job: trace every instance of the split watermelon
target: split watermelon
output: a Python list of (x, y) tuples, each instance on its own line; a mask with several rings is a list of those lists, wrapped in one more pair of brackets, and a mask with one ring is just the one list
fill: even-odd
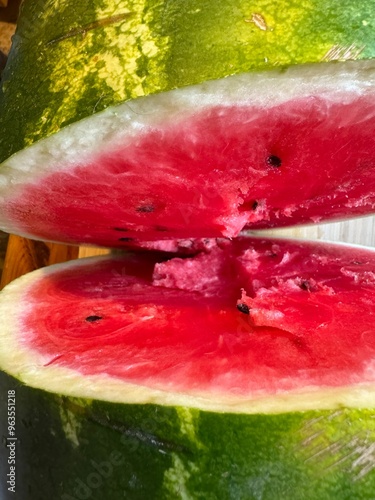
[(39, 239), (122, 247), (133, 241), (172, 238), (236, 236), (244, 227), (256, 229), (321, 221), (371, 213), (375, 206), (375, 60), (375, 0), (344, 1), (338, 6), (335, 0), (304, 0), (297, 9), (294, 2), (280, 0), (275, 2), (235, 0), (217, 3), (207, 0), (163, 2), (153, 0), (82, 2), (47, 0), (25, 1), (2, 84), (0, 99), (0, 229)]
[(375, 208), (375, 15), (375, 1), (303, 0), (299, 5), (288, 1), (244, 1), (121, 1), (24, 0), (10, 58), (2, 76), (0, 98), (0, 228), (20, 234), (55, 241), (150, 249), (113, 258), (93, 259), (40, 270), (11, 283), (0, 295), (0, 365), (12, 378), (6, 380), (11, 394), (17, 396), (17, 494), (23, 499), (229, 499), (371, 499), (375, 490), (374, 455), (375, 430), (374, 353), (375, 253), (361, 248), (282, 240), (234, 238), (244, 228), (261, 229), (368, 214)]
[[(28, 498), (189, 499), (207, 498), (212, 499), (371, 499), (375, 488), (374, 455), (375, 429), (374, 321), (375, 309), (375, 253), (361, 248), (294, 241), (243, 238), (232, 242), (223, 240), (195, 256), (182, 258), (158, 253), (84, 259), (39, 270), (19, 278), (3, 290), (0, 303), (0, 366), (29, 387), (18, 387), (22, 420), (19, 426), (21, 472), (18, 483), (28, 483)], [(40, 462), (42, 475), (34, 473)]]

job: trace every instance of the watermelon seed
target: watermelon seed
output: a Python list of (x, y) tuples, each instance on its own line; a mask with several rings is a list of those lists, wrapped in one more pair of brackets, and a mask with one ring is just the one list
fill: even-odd
[(250, 310), (246, 303), (238, 303), (236, 307), (241, 313), (249, 315), (250, 314)]
[(306, 291), (310, 291), (311, 289), (311, 282), (310, 284), (309, 280), (304, 280), (299, 284), (301, 285), (299, 285), (302, 290)]
[(125, 232), (130, 231), (126, 228), (118, 227), (114, 227), (113, 230), (121, 232)]
[(134, 240), (134, 238), (128, 237), (121, 237), (123, 238), (119, 238), (118, 241), (125, 242), (135, 241)]
[(259, 202), (254, 200), (252, 201), (244, 202), (240, 205), (238, 206), (238, 210), (241, 212), (252, 210), (256, 210), (259, 205)]
[(86, 316), (86, 321), (90, 322), (94, 322), (102, 319), (102, 317), (97, 315), (91, 315), (87, 317)]
[(273, 258), (277, 257), (278, 255), (277, 253), (271, 250), (272, 251), (266, 251), (265, 254), (267, 256)]
[(155, 211), (155, 209), (154, 205), (150, 204), (146, 204), (148, 205), (142, 205), (137, 208), (136, 211), (142, 213), (150, 213), (154, 211)]
[(274, 155), (269, 155), (267, 159), (267, 164), (273, 167), (277, 168), (281, 167), (282, 163), (281, 159), (278, 156)]
[(168, 228), (164, 226), (157, 225), (155, 226), (154, 227), (155, 231), (162, 232), (166, 232), (170, 230)]

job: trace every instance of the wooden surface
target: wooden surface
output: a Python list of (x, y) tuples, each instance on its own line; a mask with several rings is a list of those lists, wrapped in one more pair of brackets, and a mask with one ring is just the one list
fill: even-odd
[(65, 245), (60, 245), (42, 242), (38, 242), (21, 237), (10, 235), (7, 248), (1, 280), (1, 288), (18, 277), (33, 270), (55, 263), (77, 258), (79, 250), (78, 247), (69, 247)]
[(16, 23), (20, 6), (21, 0), (0, 0), (0, 21), (3, 21), (11, 23)]
[[(3, 54), (7, 55), (9, 53), (10, 47), (9, 40), (13, 35), (15, 31), (16, 26), (15, 24), (6, 22), (0, 21), (0, 50)], [(0, 11), (1, 13), (1, 8)]]
[(14, 235), (10, 235), (8, 240), (3, 269), (1, 275), (0, 289), (15, 279), (31, 271), (50, 265), (88, 256), (106, 254), (109, 250), (103, 249), (73, 246), (32, 240)]

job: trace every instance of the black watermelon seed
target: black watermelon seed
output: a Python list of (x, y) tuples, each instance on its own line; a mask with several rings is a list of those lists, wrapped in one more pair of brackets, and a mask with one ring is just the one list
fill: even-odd
[(273, 167), (277, 168), (281, 167), (282, 163), (281, 159), (278, 156), (274, 155), (269, 155), (267, 159), (267, 164), (268, 164)]
[(311, 284), (309, 280), (304, 280), (299, 284), (301, 285), (299, 285), (302, 290), (307, 291), (311, 290)]
[(271, 251), (267, 251), (266, 250), (265, 255), (271, 258), (275, 258), (279, 255), (275, 252)]
[(242, 203), (242, 204), (238, 206), (238, 210), (241, 212), (249, 211), (252, 210), (252, 211), (256, 210), (259, 205), (258, 201), (254, 200), (249, 200), (251, 201), (246, 201)]
[(155, 211), (155, 209), (154, 205), (150, 204), (145, 204), (147, 205), (142, 205), (137, 208), (136, 211), (142, 213), (150, 213), (154, 211)]
[(100, 316), (95, 315), (91, 315), (87, 317), (86, 316), (86, 321), (90, 322), (94, 322), (102, 319), (102, 317)]
[(121, 232), (125, 232), (130, 231), (126, 228), (118, 227), (114, 227), (113, 230)]
[(250, 310), (248, 306), (244, 303), (238, 303), (236, 307), (241, 313), (249, 315), (250, 314)]
[(128, 237), (121, 237), (123, 238), (119, 238), (118, 241), (125, 242), (129, 242), (134, 241), (134, 238)]

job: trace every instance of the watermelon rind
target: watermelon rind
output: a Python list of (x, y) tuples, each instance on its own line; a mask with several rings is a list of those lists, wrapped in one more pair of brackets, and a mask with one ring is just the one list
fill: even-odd
[(298, 7), (291, 1), (264, 2), (260, 0), (250, 5), (244, 0), (216, 4), (208, 0), (165, 2), (154, 1), (104, 0), (97, 4), (86, 0), (78, 4), (72, 0), (61, 2), (54, 0), (25, 0), (22, 5), (18, 26), (8, 64), (3, 76), (0, 98), (0, 128), (5, 132), (0, 139), (0, 162), (28, 145), (54, 133), (68, 125), (113, 105), (145, 96), (221, 78), (231, 75), (333, 60), (366, 60), (374, 57), (374, 14), (375, 2), (362, 0), (353, 5), (352, 0), (345, 0), (338, 5), (334, 0), (304, 0)]
[[(249, 11), (247, 2), (227, 2), (224, 7), (211, 2), (103, 2), (99, 5), (66, 1), (58, 10), (54, 0), (36, 2), (25, 1), (10, 61), (4, 74), (0, 96), (0, 157), (2, 171), (0, 195), (4, 208), (26, 183), (36, 183), (54, 168), (68, 170), (75, 162), (133, 137), (166, 121), (192, 117), (197, 100), (203, 108), (222, 101), (229, 104), (258, 104), (284, 102), (289, 98), (321, 96), (340, 103), (351, 102), (359, 95), (372, 96), (374, 87), (373, 42), (375, 2), (345, 3), (308, 1), (299, 5), (256, 2)], [(51, 360), (37, 355), (14, 340), (13, 333), (21, 330), (19, 290), (26, 295), (37, 279), (50, 275), (58, 268), (50, 267), (19, 279), (2, 292), (0, 314), (7, 321), (0, 337), (0, 366), (16, 378), (0, 377), (3, 388), (16, 394), (19, 441), (17, 445), (18, 494), (27, 499), (60, 498), (64, 500), (95, 499), (239, 499), (371, 499), (375, 490), (374, 456), (375, 386), (367, 384), (341, 388), (316, 388), (252, 400), (243, 397), (177, 393), (128, 383), (106, 376), (79, 376), (75, 371), (50, 365)], [(7, 213), (0, 224), (5, 230), (33, 236), (8, 220)], [(307, 65), (333, 59), (358, 61)], [(86, 265), (86, 261), (69, 264), (69, 268)], [(250, 99), (248, 89), (256, 89)]]
[(346, 105), (354, 101), (360, 96), (372, 97), (375, 93), (375, 60), (334, 62), (317, 65), (305, 65), (264, 72), (250, 72), (217, 80), (204, 82), (184, 88), (136, 99), (130, 103), (126, 102), (97, 113), (71, 124), (57, 134), (40, 141), (16, 154), (3, 156), (1, 166), (1, 197), (14, 185), (35, 181), (52, 172), (70, 168), (78, 163), (80, 158), (88, 162), (102, 152), (114, 150), (120, 146), (130, 143), (143, 133), (191, 118), (197, 113), (224, 103), (226, 107), (235, 106), (254, 106), (258, 108), (270, 108), (293, 100), (322, 98), (331, 103)]
[[(357, 409), (342, 409), (255, 415), (204, 411), (185, 406), (167, 406), (156, 404), (123, 404), (63, 396), (24, 386), (17, 380), (0, 373), (2, 393), (14, 390), (17, 406), (17, 466), (16, 493), (25, 499), (58, 498), (62, 500), (102, 499), (159, 500), (190, 499), (231, 500), (260, 498), (266, 500), (290, 500), (297, 498), (307, 500), (371, 500), (375, 486), (374, 470), (375, 410)], [(3, 466), (4, 476), (9, 466)]]

